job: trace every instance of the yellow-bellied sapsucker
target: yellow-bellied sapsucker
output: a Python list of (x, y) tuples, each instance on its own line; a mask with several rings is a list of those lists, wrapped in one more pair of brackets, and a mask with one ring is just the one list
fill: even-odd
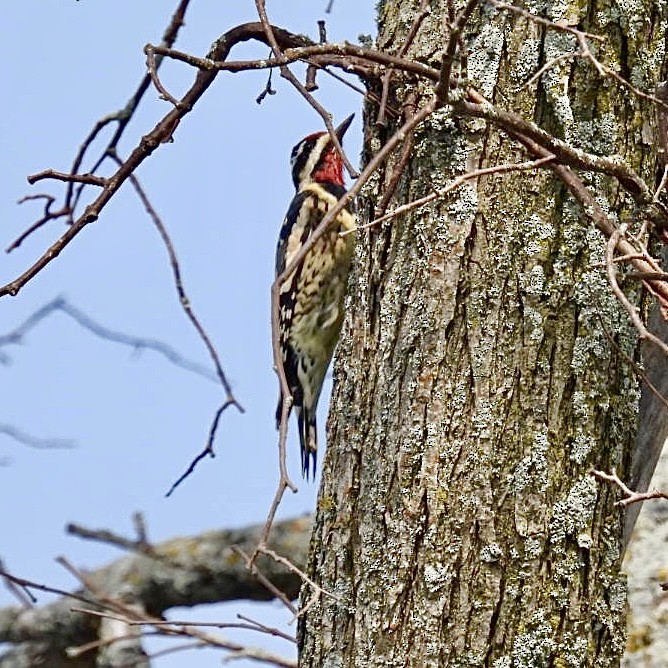
[[(301, 450), (302, 473), (308, 479), (312, 463), (315, 474), (317, 443), (316, 408), (327, 368), (340, 332), (343, 319), (343, 302), (355, 241), (354, 234), (339, 236), (340, 231), (356, 229), (353, 216), (346, 207), (316, 242), (293, 273), (281, 284), (279, 301), (280, 341), (284, 369), (297, 417)], [(276, 254), (276, 276), (280, 275), (308, 240), (328, 212), (345, 193), (342, 158), (327, 132), (308, 135), (294, 147), (291, 154), (292, 176), (296, 191), (280, 230)], [(340, 143), (353, 118), (352, 114), (335, 131)], [(281, 395), (276, 412), (277, 428), (280, 423), (283, 401)]]

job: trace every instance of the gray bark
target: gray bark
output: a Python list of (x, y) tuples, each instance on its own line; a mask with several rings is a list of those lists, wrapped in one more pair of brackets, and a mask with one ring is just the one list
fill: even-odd
[[(644, 341), (641, 348), (644, 372), (649, 383), (643, 383), (639, 408), (638, 429), (627, 480), (628, 487), (641, 493), (647, 491), (668, 435), (668, 411), (666, 407), (666, 399), (668, 395), (668, 367), (665, 354), (660, 348), (651, 342)], [(668, 343), (668, 324), (658, 308), (654, 308), (648, 322), (648, 330), (663, 341)], [(628, 545), (639, 513), (643, 504), (637, 503), (627, 507), (624, 530), (624, 545)], [(665, 249), (663, 255), (664, 267), (668, 266)]]
[[(339, 348), (325, 463), (309, 565), (311, 578), (339, 598), (323, 597), (303, 615), (300, 628), (300, 666), (488, 666), (496, 668), (547, 666), (617, 666), (624, 647), (626, 584), (620, 569), (623, 527), (615, 488), (597, 484), (588, 472), (594, 467), (628, 473), (638, 416), (639, 382), (627, 358), (639, 359), (638, 339), (599, 268), (606, 242), (550, 171), (478, 179), (449, 199), (360, 234), (346, 321)], [(573, 38), (487, 6), (474, 14), (466, 34), (469, 77), (483, 95), (586, 151), (621, 156), (653, 184), (652, 111), (583, 61), (560, 61), (529, 87), (521, 87), (542, 64), (577, 47)], [(446, 108), (421, 126), (395, 202), (405, 204), (471, 169), (528, 158), (512, 140), (483, 121), (454, 117)], [(658, 6), (648, 1), (636, 12), (618, 6), (614, 11), (575, 2), (546, 6), (548, 18), (607, 36), (598, 53), (649, 90), (658, 79), (665, 29)], [(389, 0), (380, 4), (380, 47), (393, 52), (402, 44), (420, 2)], [(637, 225), (629, 198), (606, 177), (589, 175), (586, 181), (612, 217)], [(443, 43), (442, 16), (434, 9), (410, 53), (425, 62), (438, 62)], [(361, 223), (371, 218), (390, 178), (390, 164), (366, 191)], [(382, 130), (372, 126), (378, 108), (367, 108), (367, 157), (382, 143)], [(399, 109), (410, 89), (426, 100), (429, 90), (394, 81), (390, 103)], [(631, 282), (624, 285), (631, 299), (639, 298)]]

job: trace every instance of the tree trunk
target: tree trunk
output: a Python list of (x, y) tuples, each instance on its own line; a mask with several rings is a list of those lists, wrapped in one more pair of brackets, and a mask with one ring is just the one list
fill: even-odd
[[(638, 358), (637, 335), (610, 290), (601, 266), (607, 243), (550, 170), (481, 177), (462, 186), (452, 196), (359, 234), (346, 320), (338, 350), (328, 441), (308, 573), (328, 593), (309, 606), (300, 620), (300, 667), (419, 666), (561, 667), (618, 665), (625, 643), (626, 583), (619, 570), (623, 519), (614, 504), (617, 490), (597, 483), (588, 473), (593, 468), (628, 470), (636, 426), (640, 386), (628, 360)], [(603, 76), (584, 58), (557, 60), (543, 75), (523, 86), (544, 63), (580, 47), (573, 36), (485, 4), (474, 12), (464, 32), (470, 82), (482, 95), (502, 108), (516, 112), (578, 148), (602, 155), (619, 154), (652, 185), (656, 155), (651, 108)], [(531, 159), (516, 142), (483, 120), (455, 117), (447, 107), (422, 124), (391, 207), (412, 201), (471, 169)], [(659, 24), (659, 3), (647, 0), (634, 10), (569, 1), (547, 10), (546, 18), (605, 36), (605, 42), (590, 42), (599, 57), (639, 87), (650, 90), (659, 78), (665, 27)], [(421, 3), (417, 0), (387, 0), (379, 5), (379, 47), (395, 54), (404, 41)], [(408, 54), (430, 64), (439, 64), (446, 38), (442, 12), (432, 8)], [(616, 220), (640, 224), (628, 199), (611, 180), (600, 175), (583, 175), (603, 206)], [(364, 192), (359, 222), (370, 221), (391, 180), (395, 157)], [(389, 104), (398, 109), (415, 93), (419, 106), (432, 96), (431, 90), (396, 79), (391, 84)], [(377, 105), (366, 107), (366, 159), (396, 127), (376, 127)], [(623, 285), (632, 299), (639, 299), (630, 281)]]

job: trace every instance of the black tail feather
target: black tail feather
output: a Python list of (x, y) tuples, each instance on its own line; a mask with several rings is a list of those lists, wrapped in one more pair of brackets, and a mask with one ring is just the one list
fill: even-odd
[(317, 428), (315, 411), (312, 415), (304, 406), (297, 409), (298, 424), (298, 428), (300, 440), (302, 471), (303, 477), (307, 480), (315, 478), (316, 467), (317, 463)]
[[(315, 411), (312, 415), (305, 407), (296, 406), (295, 408), (297, 415), (299, 437), (300, 441), (302, 474), (305, 479), (314, 479), (316, 470), (317, 460), (317, 428)], [(280, 428), (283, 406), (283, 398), (280, 394), (276, 410), (276, 429)]]

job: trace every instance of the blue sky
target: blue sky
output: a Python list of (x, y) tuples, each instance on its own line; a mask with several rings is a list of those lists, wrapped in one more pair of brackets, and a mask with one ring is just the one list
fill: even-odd
[[(22, 346), (2, 351), (11, 355), (11, 364), (0, 367), (0, 424), (10, 424), (35, 436), (72, 439), (77, 447), (67, 450), (33, 450), (0, 433), (0, 459), (11, 460), (0, 471), (0, 559), (17, 575), (63, 588), (76, 585), (53, 560), (62, 553), (80, 567), (95, 567), (121, 555), (118, 551), (65, 536), (63, 528), (69, 521), (131, 534), (131, 512), (144, 511), (152, 540), (263, 521), (277, 482), (276, 437), (273, 418), (277, 389), (270, 353), (269, 298), (277, 230), (293, 192), (288, 165), (290, 148), (303, 136), (321, 128), (321, 120), (281, 78), (273, 77), (277, 93), (258, 106), (255, 99), (266, 83), (266, 73), (223, 74), (177, 130), (174, 143), (162, 146), (137, 174), (173, 238), (191, 302), (216, 345), (245, 415), (230, 411), (225, 415), (216, 443), (217, 458), (205, 461), (170, 500), (163, 494), (205, 442), (212, 414), (223, 398), (219, 386), (173, 366), (151, 352), (135, 355), (127, 348), (96, 338), (59, 313), (31, 332)], [(41, 214), (38, 204), (15, 205), (21, 196), (37, 192), (63, 193), (58, 183), (27, 185), (26, 176), (48, 167), (67, 172), (76, 149), (97, 119), (124, 106), (144, 72), (143, 45), (159, 41), (176, 2), (148, 3), (125, 0), (25, 0), (3, 7), (0, 49), (5, 102), (0, 120), (0, 242), (3, 249)], [(0, 335), (13, 328), (43, 304), (60, 294), (105, 326), (132, 334), (160, 339), (189, 358), (207, 365), (206, 351), (178, 306), (165, 250), (132, 190), (126, 185), (95, 224), (90, 226), (45, 270), (15, 297), (0, 298)], [(274, 24), (317, 38), (316, 20), (326, 18), (330, 40), (355, 42), (359, 33), (373, 33), (373, 3), (336, 0), (332, 14), (324, 15), (327, 0), (269, 1), (267, 9)], [(193, 0), (176, 48), (202, 56), (224, 30), (255, 17), (253, 0), (230, 3)], [(26, 269), (63, 231), (56, 221), (32, 236), (16, 252), (0, 255), (0, 280), (4, 284)], [(285, 499), (279, 516), (291, 516), (312, 510), (317, 486), (300, 481), (297, 438), (291, 423), (289, 466), (300, 492)], [(119, 148), (125, 156), (169, 108), (151, 89)], [(317, 97), (339, 120), (362, 107), (360, 96), (321, 75)], [(212, 611), (195, 610), (194, 617), (232, 621), (236, 612), (247, 612), (279, 625), (289, 618), (279, 607), (232, 604)], [(160, 73), (166, 86), (177, 95), (190, 83), (195, 73), (185, 65), (170, 62)], [(359, 112), (345, 143), (353, 160), (360, 154), (361, 117)], [(221, 654), (201, 652), (188, 656), (189, 665), (219, 665)], [(234, 57), (266, 57), (267, 48), (246, 46), (232, 53)], [(182, 665), (186, 655), (178, 654), (155, 663), (162, 668)], [(15, 603), (8, 593), (0, 589), (0, 606)], [(289, 656), (290, 646), (273, 645)]]

